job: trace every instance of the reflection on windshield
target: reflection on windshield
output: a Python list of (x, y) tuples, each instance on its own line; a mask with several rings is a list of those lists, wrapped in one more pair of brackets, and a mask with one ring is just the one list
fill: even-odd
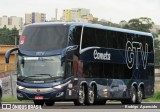
[(19, 56), (19, 68), (21, 75), (21, 76), (34, 79), (45, 79), (59, 77), (63, 77), (64, 75), (64, 66), (61, 62), (61, 56), (59, 55), (55, 55), (57, 56), (45, 57), (31, 57)]

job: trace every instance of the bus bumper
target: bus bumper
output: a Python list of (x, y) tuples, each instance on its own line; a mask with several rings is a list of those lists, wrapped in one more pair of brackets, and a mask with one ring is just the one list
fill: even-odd
[(38, 88), (37, 91), (38, 92), (30, 92), (23, 90), (21, 90), (17, 89), (17, 99), (20, 100), (55, 100), (53, 101), (64, 100), (65, 98), (65, 93), (66, 95), (65, 89), (53, 90), (54, 91), (44, 92), (39, 92)]

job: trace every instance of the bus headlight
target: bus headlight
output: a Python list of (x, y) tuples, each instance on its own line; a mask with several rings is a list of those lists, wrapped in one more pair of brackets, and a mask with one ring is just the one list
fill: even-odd
[(17, 85), (17, 88), (21, 90), (25, 89), (25, 87)]
[(58, 85), (53, 88), (57, 89), (61, 89), (63, 87), (60, 85)]

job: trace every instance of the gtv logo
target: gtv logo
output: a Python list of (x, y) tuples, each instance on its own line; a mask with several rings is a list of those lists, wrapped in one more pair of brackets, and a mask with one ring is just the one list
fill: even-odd
[[(126, 62), (129, 69), (133, 69), (132, 68), (134, 64), (136, 65), (136, 69), (138, 69), (139, 65), (139, 63), (141, 60), (143, 64), (143, 68), (146, 69), (148, 54), (148, 45), (149, 44), (145, 43), (145, 48), (143, 48), (142, 43), (138, 42), (133, 42), (127, 41), (125, 50), (126, 50), (125, 52)], [(141, 57), (141, 59), (138, 58)], [(142, 56), (139, 56), (140, 55)]]

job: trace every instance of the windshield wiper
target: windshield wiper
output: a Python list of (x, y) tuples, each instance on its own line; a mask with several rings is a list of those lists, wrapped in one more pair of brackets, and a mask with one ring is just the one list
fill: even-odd
[(51, 77), (51, 78), (53, 77), (49, 74), (33, 74), (35, 75), (25, 76), (27, 77), (23, 76), (22, 78), (22, 76), (18, 78), (22, 81), (23, 81), (27, 78), (40, 76), (43, 75), (43, 76), (47, 75)]
[(23, 82), (25, 80), (30, 77), (38, 77), (34, 75), (30, 75), (32, 76), (26, 76), (28, 77), (22, 76), (18, 77), (19, 80)]
[(23, 81), (27, 79), (28, 78), (40, 76), (44, 75), (43, 76), (47, 75), (50, 76), (52, 80), (57, 81), (60, 79), (61, 79), (65, 77), (61, 76), (52, 77), (52, 75), (48, 74), (33, 74), (35, 75), (31, 75), (26, 77), (23, 76), (22, 78), (22, 76), (17, 79), (20, 79), (20, 81)]
[(36, 74), (32, 75), (32, 77), (35, 76), (36, 77), (38, 75), (44, 76), (47, 75), (51, 77), (52, 79), (52, 75), (48, 74)]

